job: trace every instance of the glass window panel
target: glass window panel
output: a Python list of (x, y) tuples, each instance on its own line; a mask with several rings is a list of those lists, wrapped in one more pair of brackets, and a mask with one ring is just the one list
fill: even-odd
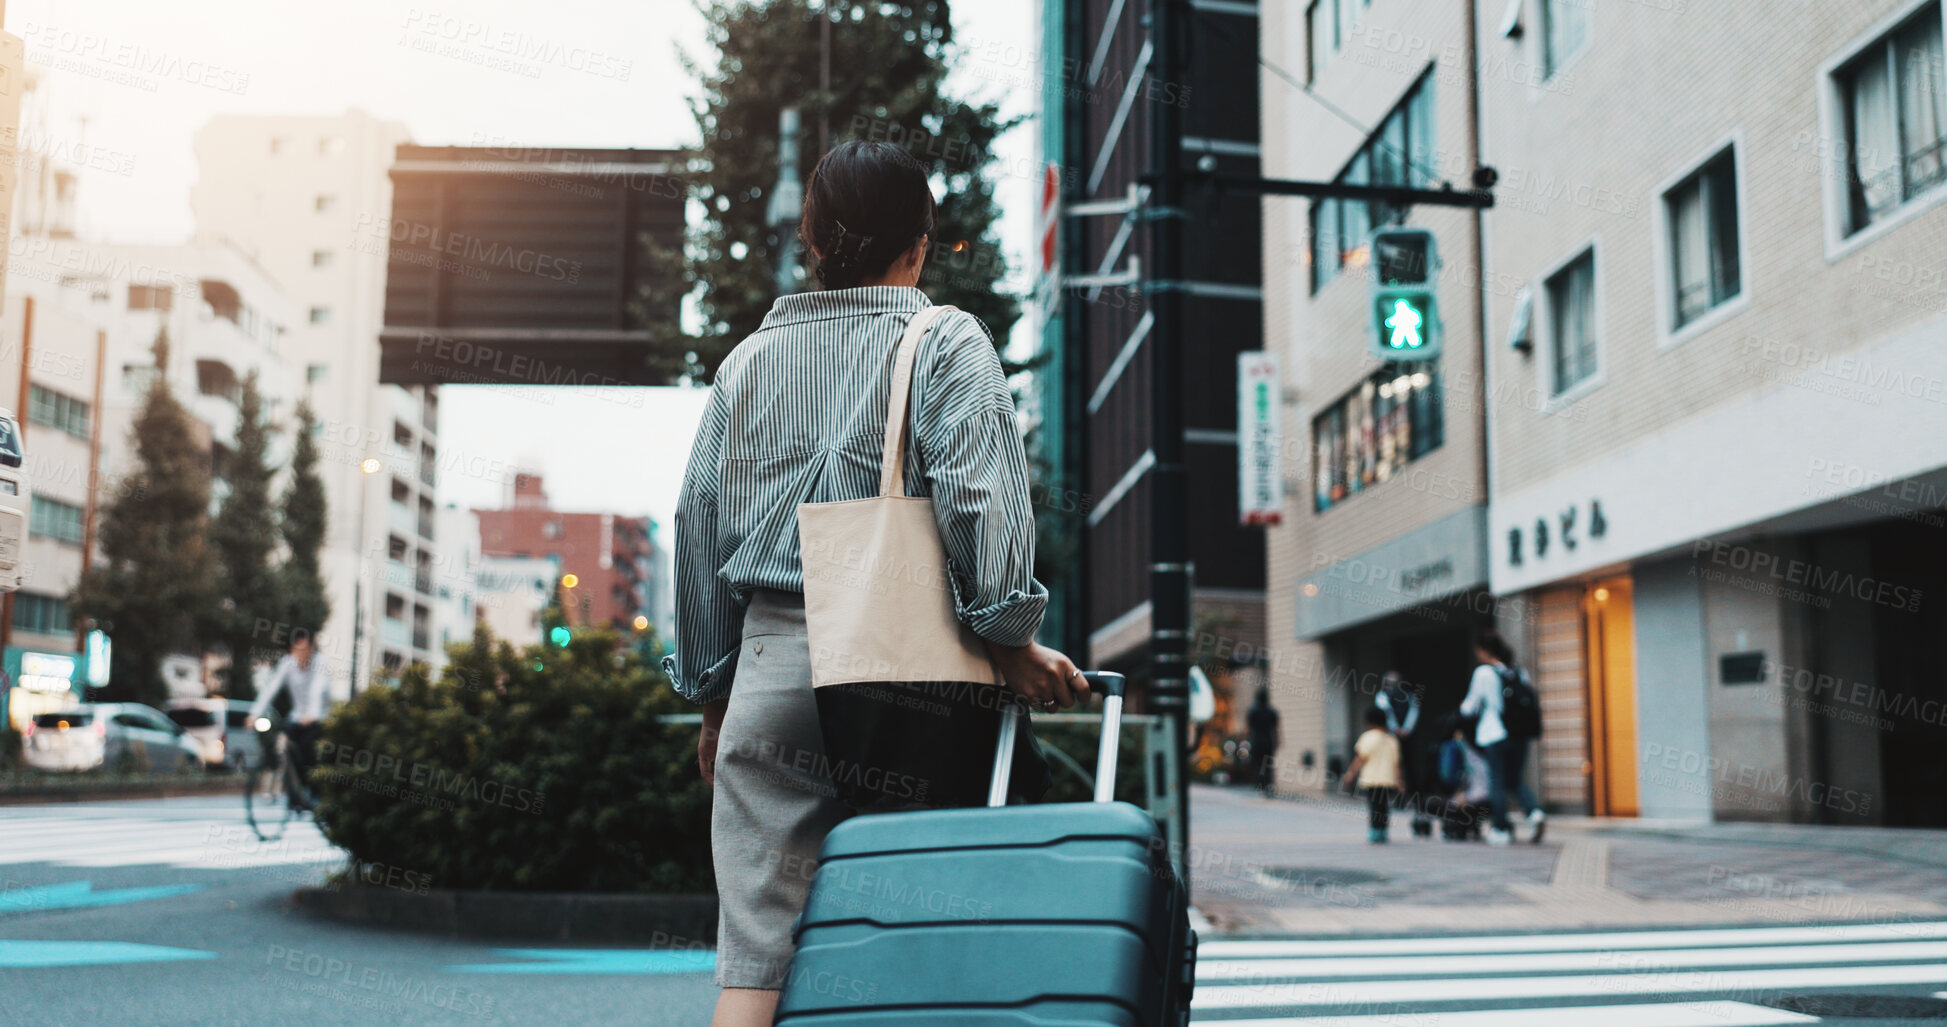
[(1353, 495), (1397, 475), (1409, 462), (1438, 448), (1443, 442), (1437, 373), (1429, 369), (1404, 372), (1398, 365), (1374, 374), (1314, 419), (1314, 507), (1320, 512)]
[(1430, 76), (1422, 79), (1409, 99), (1406, 107), (1408, 171), (1412, 185), (1423, 188), (1432, 186), (1439, 171), (1434, 139), (1433, 82)]
[(1739, 250), (1738, 211), (1734, 156), (1728, 151), (1706, 168), (1702, 177), (1707, 210), (1711, 228), (1711, 301), (1713, 306), (1735, 297), (1741, 293), (1741, 255)]
[(1898, 33), (1895, 54), (1898, 70), (1904, 194), (1904, 200), (1944, 179), (1942, 156), (1943, 132), (1943, 82), (1941, 25), (1936, 14), (1916, 20)]
[(1595, 370), (1596, 344), (1594, 314), (1594, 254), (1590, 250), (1549, 279), (1547, 284), (1551, 310), (1551, 344), (1554, 368), (1551, 394), (1560, 395), (1593, 375)]
[(1544, 76), (1551, 77), (1586, 43), (1590, 0), (1541, 0), (1544, 25)]

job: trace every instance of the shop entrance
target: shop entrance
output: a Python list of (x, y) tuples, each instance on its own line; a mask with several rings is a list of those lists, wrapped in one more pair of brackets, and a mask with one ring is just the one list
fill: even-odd
[(1826, 706), (1879, 721), (1880, 782), (1884, 792), (1883, 823), (1889, 826), (1947, 828), (1947, 778), (1947, 680), (1947, 604), (1933, 594), (1938, 583), (1947, 580), (1947, 531), (1930, 524), (1895, 520), (1874, 526), (1870, 531), (1873, 577), (1885, 586), (1873, 589), (1874, 644), (1877, 651), (1877, 680), (1848, 686)]
[(1638, 816), (1635, 675), (1632, 580), (1626, 575), (1592, 582), (1585, 593), (1583, 608), (1588, 657), (1590, 751), (1593, 765), (1592, 812), (1601, 816)]

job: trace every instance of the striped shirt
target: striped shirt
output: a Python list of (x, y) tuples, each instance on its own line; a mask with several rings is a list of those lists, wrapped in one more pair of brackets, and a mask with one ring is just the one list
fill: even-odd
[[(891, 374), (899, 338), (913, 315), (931, 302), (916, 288), (866, 287), (782, 296), (756, 331), (725, 357), (698, 429), (675, 515), (675, 651), (663, 664), (679, 692), (696, 702), (711, 702), (729, 695), (751, 589), (804, 590), (796, 506), (877, 496)], [(931, 497), (948, 562), (956, 614), (976, 635), (1002, 645), (1025, 645), (1034, 638), (1047, 604), (1047, 590), (1031, 576), (1035, 537), (1025, 453), (1010, 391), (990, 333), (973, 315), (955, 311), (931, 328), (918, 347), (912, 388), (911, 439), (904, 475), (907, 495)]]

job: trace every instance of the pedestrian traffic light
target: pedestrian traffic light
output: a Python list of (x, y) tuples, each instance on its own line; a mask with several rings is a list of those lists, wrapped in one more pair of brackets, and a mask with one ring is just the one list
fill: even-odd
[(553, 645), (564, 648), (568, 646), (571, 638), (571, 632), (568, 627), (558, 625), (550, 629), (549, 638)]
[(1369, 241), (1372, 307), (1375, 319), (1371, 350), (1381, 361), (1428, 360), (1440, 355), (1440, 325), (1434, 288), (1438, 262), (1435, 238), (1429, 230), (1413, 228), (1384, 228), (1373, 231)]

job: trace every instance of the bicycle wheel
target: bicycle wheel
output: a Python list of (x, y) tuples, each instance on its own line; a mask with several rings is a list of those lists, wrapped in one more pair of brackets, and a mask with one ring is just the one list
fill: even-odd
[(244, 799), (247, 820), (259, 839), (266, 842), (280, 839), (294, 814), (287, 786), (288, 777), (287, 762), (280, 751), (266, 756), (253, 766), (246, 777)]

